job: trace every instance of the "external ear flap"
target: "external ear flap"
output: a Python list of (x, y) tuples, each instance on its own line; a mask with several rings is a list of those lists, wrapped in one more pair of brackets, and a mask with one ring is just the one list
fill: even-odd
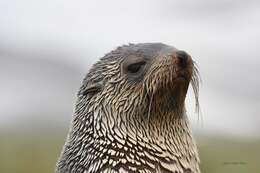
[(88, 86), (82, 91), (82, 95), (86, 95), (92, 93), (94, 94), (101, 91), (103, 87), (103, 85), (100, 81), (99, 83), (95, 83)]

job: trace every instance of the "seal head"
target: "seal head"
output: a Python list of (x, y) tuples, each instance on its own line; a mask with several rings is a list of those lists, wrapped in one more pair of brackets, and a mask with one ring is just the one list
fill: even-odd
[(60, 159), (57, 166), (57, 172), (152, 172), (192, 172), (196, 173), (200, 172), (198, 166), (199, 160), (195, 143), (190, 132), (184, 104), (187, 91), (190, 83), (192, 84), (197, 102), (198, 100), (198, 72), (190, 55), (183, 51), (161, 43), (144, 43), (140, 44), (133, 44), (122, 46), (107, 54), (94, 65), (86, 76), (80, 89), (71, 127), (69, 134)]

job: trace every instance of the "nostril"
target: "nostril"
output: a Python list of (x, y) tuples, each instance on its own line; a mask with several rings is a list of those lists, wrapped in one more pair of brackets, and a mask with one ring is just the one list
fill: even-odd
[(176, 53), (176, 57), (177, 57), (179, 61), (179, 65), (184, 68), (185, 67), (187, 66), (188, 62), (189, 55), (185, 52), (183, 51), (177, 51)]

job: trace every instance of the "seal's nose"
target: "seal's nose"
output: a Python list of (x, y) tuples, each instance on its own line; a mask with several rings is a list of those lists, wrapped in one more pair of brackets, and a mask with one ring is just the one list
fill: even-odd
[(185, 51), (177, 51), (176, 54), (177, 60), (178, 58), (178, 63), (180, 66), (180, 67), (184, 68), (188, 66), (186, 65), (188, 65), (191, 58), (190, 57)]

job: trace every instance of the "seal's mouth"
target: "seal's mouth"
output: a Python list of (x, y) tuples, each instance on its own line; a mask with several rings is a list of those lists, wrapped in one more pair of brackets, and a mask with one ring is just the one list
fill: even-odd
[(189, 70), (183, 69), (185, 70), (180, 70), (176, 72), (176, 76), (174, 82), (188, 82), (189, 83), (191, 79), (191, 75), (193, 74), (190, 74)]
[(180, 83), (184, 82), (186, 82), (184, 83), (189, 82), (189, 80), (186, 76), (182, 75), (181, 75), (177, 77), (176, 78), (174, 81), (175, 83), (179, 83), (180, 81)]
[(197, 69), (191, 57), (187, 58), (186, 64), (181, 60), (181, 64), (178, 58), (170, 56), (165, 57), (161, 57), (157, 59), (150, 72), (148, 76), (146, 86), (147, 92), (150, 97), (150, 104), (152, 104), (154, 108), (160, 109), (162, 111), (173, 111), (184, 108), (184, 104), (188, 88), (191, 83), (195, 96), (196, 108), (199, 108), (198, 98), (199, 82), (199, 74)]
[(170, 55), (158, 57), (152, 66), (150, 71), (149, 71), (147, 76), (148, 80), (147, 81), (147, 85), (148, 91), (149, 91), (153, 94), (160, 93), (160, 96), (163, 96), (164, 94), (168, 95), (170, 91), (170, 93), (174, 93), (175, 96), (175, 92), (182, 92), (181, 96), (187, 95), (186, 94), (187, 90), (193, 74), (193, 62), (190, 56), (186, 57), (186, 59), (185, 60), (178, 58), (176, 54), (170, 54)]

